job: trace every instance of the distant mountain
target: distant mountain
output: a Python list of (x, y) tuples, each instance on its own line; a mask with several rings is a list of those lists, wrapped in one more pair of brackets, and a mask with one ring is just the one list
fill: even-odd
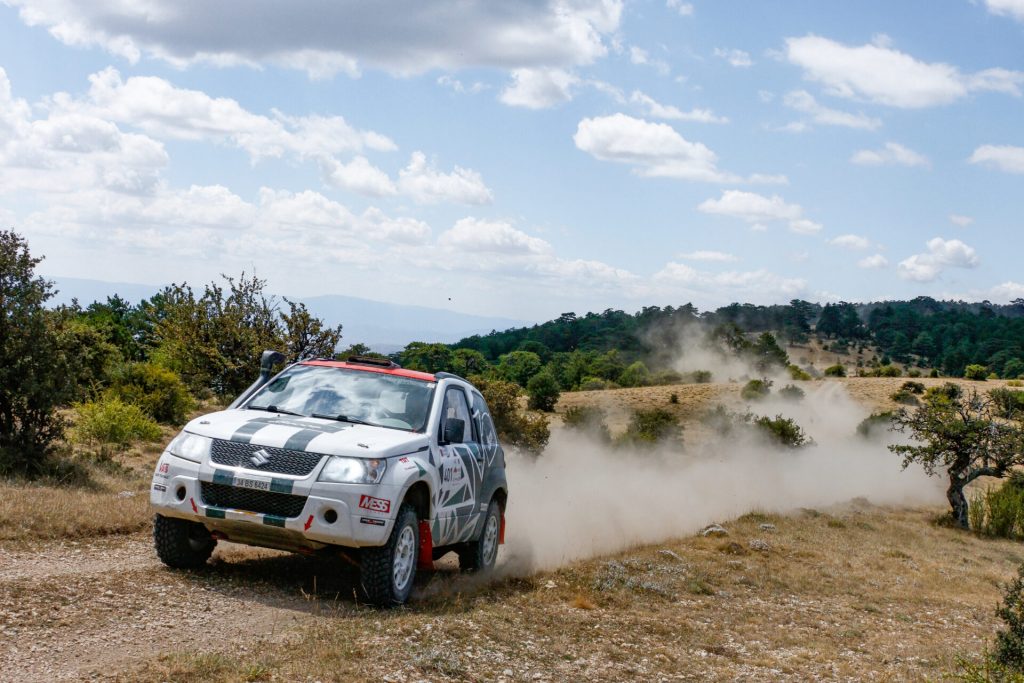
[[(343, 324), (343, 344), (363, 343), (380, 352), (389, 353), (399, 350), (412, 341), (452, 343), (475, 334), (485, 334), (493, 330), (503, 330), (528, 324), (521, 320), (473, 315), (442, 309), (388, 303), (339, 295), (324, 295), (300, 299), (312, 313), (332, 325)], [(105, 301), (107, 297), (116, 294), (133, 303), (154, 296), (162, 287), (134, 283), (110, 282), (76, 278), (46, 276), (55, 283), (58, 294), (51, 301), (52, 305), (70, 304), (74, 298), (84, 307), (95, 301)]]

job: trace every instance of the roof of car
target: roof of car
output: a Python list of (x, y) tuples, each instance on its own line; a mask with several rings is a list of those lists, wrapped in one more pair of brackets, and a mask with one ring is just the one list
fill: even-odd
[(429, 382), (437, 381), (434, 374), (396, 367), (392, 368), (352, 362), (318, 359), (299, 362), (303, 365), (338, 368), (385, 374)]

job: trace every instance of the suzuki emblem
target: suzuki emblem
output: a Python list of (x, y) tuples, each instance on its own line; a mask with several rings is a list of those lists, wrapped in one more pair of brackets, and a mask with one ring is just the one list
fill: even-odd
[(253, 453), (250, 457), (250, 461), (257, 467), (260, 467), (266, 464), (270, 461), (270, 454), (266, 450), (261, 448)]

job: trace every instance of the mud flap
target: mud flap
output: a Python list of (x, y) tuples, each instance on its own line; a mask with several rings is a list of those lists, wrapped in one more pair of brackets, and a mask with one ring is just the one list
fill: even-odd
[(433, 549), (432, 536), (430, 524), (426, 519), (419, 522), (419, 553), (417, 567), (420, 570), (433, 570)]
[(506, 528), (505, 517), (504, 512), (502, 512), (500, 523), (499, 536), (499, 545), (503, 545), (505, 542), (505, 532)]

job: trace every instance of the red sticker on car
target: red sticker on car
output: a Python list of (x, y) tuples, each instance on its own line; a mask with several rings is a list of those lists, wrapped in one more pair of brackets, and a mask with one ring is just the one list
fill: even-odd
[(381, 513), (389, 513), (390, 509), (390, 500), (382, 499), (366, 495), (361, 495), (359, 506), (361, 508)]

